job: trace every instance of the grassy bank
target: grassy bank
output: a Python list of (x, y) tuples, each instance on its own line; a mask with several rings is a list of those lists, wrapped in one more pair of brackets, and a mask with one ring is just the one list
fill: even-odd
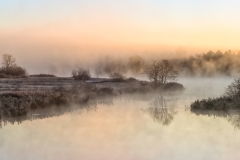
[(3, 117), (12, 117), (23, 116), (29, 114), (29, 112), (33, 110), (49, 108), (56, 107), (61, 107), (65, 106), (66, 107), (71, 106), (71, 104), (84, 105), (88, 103), (89, 101), (93, 101), (100, 97), (109, 97), (114, 96), (116, 95), (111, 88), (98, 88), (87, 85), (86, 84), (85, 89), (81, 88), (81, 89), (76, 88), (71, 90), (61, 91), (56, 91), (34, 92), (20, 92), (4, 93), (0, 94), (0, 116)]
[(15, 117), (24, 116), (30, 114), (33, 110), (50, 108), (55, 107), (68, 107), (74, 104), (80, 105), (84, 105), (102, 98), (108, 98), (119, 95), (124, 94), (131, 94), (135, 93), (142, 94), (158, 92), (165, 91), (172, 91), (183, 90), (183, 86), (177, 83), (173, 83), (163, 84), (157, 87), (154, 87), (154, 84), (146, 81), (130, 80), (119, 82), (114, 82), (110, 81), (98, 83), (88, 83), (81, 81), (75, 81), (70, 78), (52, 78), (47, 78), (37, 79), (33, 78), (17, 79), (1, 79), (1, 86), (7, 85), (9, 88), (13, 88), (16, 84), (19, 86), (18, 90), (2, 90), (2, 92), (0, 87), (0, 117)]
[(212, 98), (200, 100), (197, 100), (191, 104), (191, 110), (221, 110), (226, 111), (231, 109), (233, 110), (238, 109), (239, 111), (240, 107), (240, 78), (235, 78), (234, 82), (228, 86), (223, 96), (216, 98)]
[(240, 108), (238, 104), (240, 104), (236, 100), (226, 96), (222, 96), (224, 97), (214, 98), (212, 98), (200, 100), (197, 100), (191, 104), (191, 110), (221, 110), (225, 111), (231, 109), (238, 109)]

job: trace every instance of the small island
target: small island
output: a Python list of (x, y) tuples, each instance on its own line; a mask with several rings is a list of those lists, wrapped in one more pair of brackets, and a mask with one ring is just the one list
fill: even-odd
[(3, 65), (0, 71), (1, 75), (0, 84), (0, 117), (18, 117), (36, 113), (35, 110), (44, 109), (55, 107), (67, 107), (73, 104), (82, 106), (102, 98), (109, 98), (125, 94), (140, 94), (159, 93), (183, 91), (184, 89), (183, 85), (175, 82), (178, 74), (174, 69), (171, 63), (167, 60), (156, 62), (154, 62), (146, 68), (144, 72), (148, 77), (150, 81), (146, 81), (138, 80), (132, 77), (126, 78), (123, 74), (116, 72), (110, 74), (108, 78), (96, 78), (91, 76), (89, 70), (81, 68), (76, 69), (72, 71), (72, 77), (60, 77), (50, 74), (42, 74), (28, 75), (24, 68), (17, 66), (15, 59), (10, 55), (3, 55)]

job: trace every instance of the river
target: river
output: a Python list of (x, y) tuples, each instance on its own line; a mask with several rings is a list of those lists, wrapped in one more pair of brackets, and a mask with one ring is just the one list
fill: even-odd
[(231, 78), (192, 78), (180, 78), (179, 82), (185, 86), (185, 91), (180, 94), (163, 95), (163, 94), (143, 96), (124, 96), (116, 98), (112, 100), (99, 102), (97, 105), (81, 108), (69, 113), (56, 114), (50, 115), (32, 115), (34, 117), (21, 120), (17, 120), (1, 122), (0, 137), (0, 160), (64, 160), (68, 159), (73, 160), (180, 160), (184, 160), (188, 159), (201, 160), (209, 159), (214, 160), (238, 160), (240, 156), (240, 116), (234, 112), (232, 113), (217, 113), (213, 112), (195, 113), (190, 111), (189, 106), (195, 99), (221, 96), (224, 92), (224, 89), (234, 80)]

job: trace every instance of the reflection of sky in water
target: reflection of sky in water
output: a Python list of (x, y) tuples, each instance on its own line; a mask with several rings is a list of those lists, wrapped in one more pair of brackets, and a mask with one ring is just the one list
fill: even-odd
[[(125, 98), (114, 100), (114, 105), (98, 105), (97, 110), (81, 111), (56, 117), (43, 119), (39, 120), (27, 121), (21, 124), (9, 125), (4, 126), (0, 131), (0, 160), (18, 159), (20, 160), (33, 159), (40, 160), (44, 159), (49, 160), (56, 159), (61, 160), (70, 159), (74, 160), (81, 159), (103, 159), (130, 160), (135, 159), (139, 160), (154, 159), (176, 159), (180, 160), (191, 159), (214, 159), (218, 160), (233, 159), (237, 159), (240, 155), (239, 151), (240, 145), (240, 137), (239, 132), (236, 128), (239, 116), (235, 115), (230, 117), (210, 116), (201, 114), (199, 115), (192, 113), (189, 110), (185, 111), (183, 105), (179, 107), (178, 104), (188, 102), (187, 95), (191, 96), (188, 91), (179, 97), (179, 95), (177, 100), (167, 97), (163, 97), (166, 108), (169, 114), (172, 109), (174, 112), (171, 122), (165, 125), (161, 121), (157, 121), (153, 115), (145, 112), (149, 110), (162, 110), (162, 101), (161, 97), (154, 97), (149, 101), (143, 101), (124, 99)], [(183, 102), (181, 98), (185, 98)]]
[(203, 116), (197, 116), (189, 111), (179, 110), (174, 116), (174, 120), (167, 126), (157, 122), (149, 115), (143, 113), (141, 109), (145, 108), (146, 103), (142, 102), (135, 102), (131, 101), (126, 103), (121, 101), (116, 101), (114, 106), (99, 106), (97, 112), (93, 111), (77, 114), (64, 115), (59, 117), (33, 121), (27, 121), (19, 125), (7, 125), (1, 130), (0, 141), (1, 145), (0, 154), (1, 159), (58, 159), (62, 160), (69, 159), (154, 159), (233, 159), (239, 155), (240, 139), (239, 131), (234, 129), (232, 125), (224, 118)]

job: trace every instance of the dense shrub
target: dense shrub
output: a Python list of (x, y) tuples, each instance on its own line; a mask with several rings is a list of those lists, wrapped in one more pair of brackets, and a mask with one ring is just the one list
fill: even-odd
[(27, 73), (25, 69), (21, 67), (17, 66), (13, 66), (15, 67), (9, 67), (8, 69), (4, 68), (1, 68), (0, 71), (0, 78), (13, 78), (18, 77), (16, 78), (22, 77), (26, 77), (27, 75)]
[(5, 75), (7, 74), (1, 73), (0, 74), (0, 78), (9, 78), (9, 76)]
[(87, 70), (79, 68), (78, 70), (73, 70), (72, 73), (72, 77), (76, 80), (89, 80), (91, 77), (89, 70)]
[(233, 99), (223, 96), (225, 97), (216, 98), (210, 99), (212, 98), (200, 100), (196, 100), (195, 102), (190, 105), (192, 106), (190, 106), (192, 110), (200, 109), (203, 110), (222, 110), (224, 111), (230, 109), (234, 109), (238, 108), (239, 103)]

